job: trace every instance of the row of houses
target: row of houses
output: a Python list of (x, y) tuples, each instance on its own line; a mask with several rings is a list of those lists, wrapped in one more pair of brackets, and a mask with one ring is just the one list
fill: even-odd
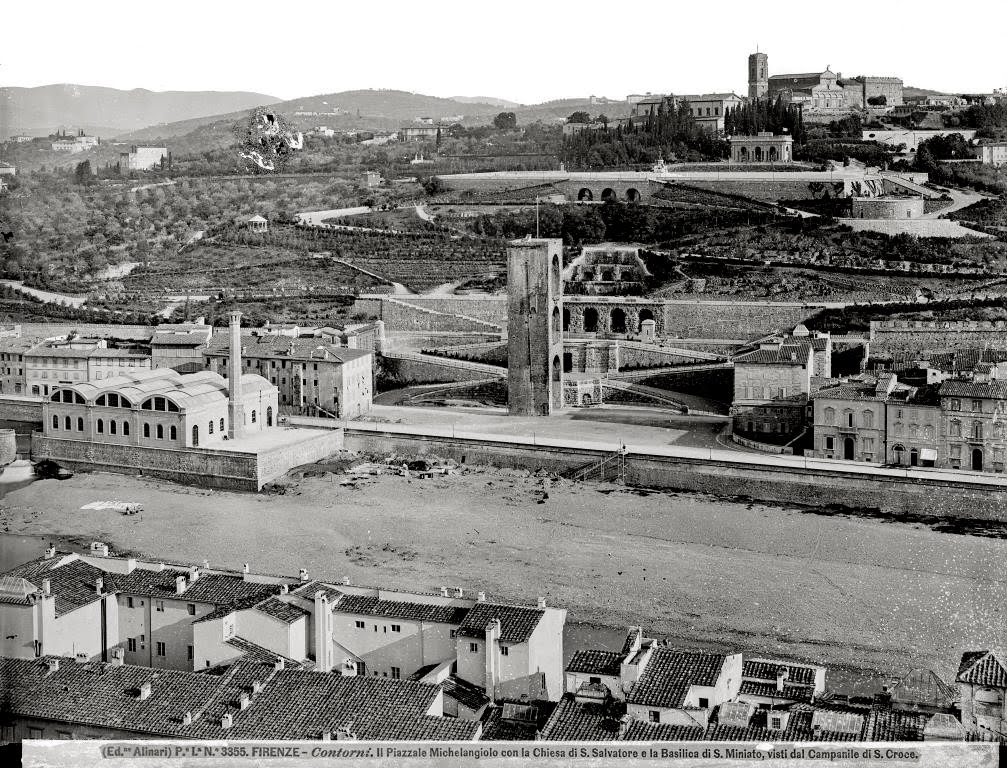
[(805, 456), (892, 465), (933, 467), (1003, 473), (1007, 459), (1007, 354), (994, 350), (971, 350), (972, 354), (955, 353), (906, 356), (898, 361), (863, 361), (864, 373), (833, 379), (831, 365), (834, 339), (828, 334), (798, 330), (795, 334), (764, 340), (753, 350), (734, 356), (733, 431), (745, 437), (779, 445), (805, 445)]
[(0, 649), (0, 667), (8, 692), (0, 722), (4, 742), (43, 738), (195, 738), (433, 740), (518, 739), (613, 741), (754, 740), (789, 741), (1002, 740), (1007, 732), (1007, 666), (993, 650), (964, 653), (953, 687), (929, 670), (918, 670), (859, 700), (828, 692), (825, 666), (745, 655), (677, 649), (631, 626), (620, 649), (578, 649), (564, 665), (563, 640), (566, 611), (539, 600), (533, 605), (501, 603), (448, 586), (435, 593), (404, 592), (311, 578), (304, 569), (295, 577), (177, 564), (157, 563), (110, 555), (106, 546), (95, 541), (89, 553), (48, 552), (0, 576), (0, 622), (6, 630)]
[[(39, 339), (22, 336), (0, 338), (0, 393), (47, 398), (60, 387), (88, 382), (96, 384), (113, 376), (168, 367), (186, 375), (206, 370), (228, 376), (229, 344), (227, 336), (202, 323), (158, 325), (147, 340), (68, 336), (59, 338)], [(346, 329), (302, 329), (296, 326), (271, 326), (243, 335), (243, 373), (257, 373), (278, 389), (282, 412), (353, 417), (367, 412), (371, 407), (373, 350), (380, 330), (363, 326)], [(116, 333), (111, 325), (108, 334)]]

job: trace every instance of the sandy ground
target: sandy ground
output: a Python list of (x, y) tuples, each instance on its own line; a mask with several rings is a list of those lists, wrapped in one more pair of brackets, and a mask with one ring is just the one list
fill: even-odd
[[(569, 620), (619, 628), (634, 623), (690, 646), (771, 653), (840, 667), (861, 665), (888, 675), (926, 664), (950, 680), (962, 650), (1003, 643), (1007, 634), (1007, 541), (937, 532), (919, 525), (823, 514), (695, 494), (642, 493), (612, 485), (574, 484), (517, 471), (488, 470), (427, 480), (380, 475), (353, 488), (340, 486), (340, 474), (304, 478), (283, 495), (213, 492), (109, 474), (79, 474), (69, 481), (40, 481), (0, 498), (0, 526), (6, 533), (47, 533), (108, 541), (116, 550), (237, 568), (245, 561), (259, 572), (292, 573), (305, 566), (314, 577), (350, 577), (356, 583), (434, 591), (441, 585), (459, 585), (471, 592), (485, 590), (495, 600), (531, 602), (539, 595), (569, 610)], [(85, 504), (103, 500), (141, 501), (145, 510), (137, 516), (79, 509)]]

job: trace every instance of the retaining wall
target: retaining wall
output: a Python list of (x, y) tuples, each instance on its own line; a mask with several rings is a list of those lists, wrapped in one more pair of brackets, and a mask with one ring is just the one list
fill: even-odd
[(23, 422), (41, 425), (43, 418), (43, 408), (41, 400), (35, 401), (23, 396), (14, 396), (8, 397), (0, 395), (0, 421)]
[(32, 460), (50, 459), (71, 470), (89, 470), (142, 475), (189, 485), (222, 489), (257, 491), (264, 485), (281, 476), (295, 466), (320, 460), (337, 451), (342, 445), (342, 430), (305, 430), (305, 440), (295, 443), (288, 443), (256, 453), (208, 449), (170, 449), (108, 444), (48, 437), (38, 433), (32, 434)]
[[(1007, 492), (968, 482), (950, 482), (917, 477), (908, 480), (859, 474), (854, 467), (825, 472), (799, 468), (735, 463), (728, 461), (664, 457), (631, 453), (626, 456), (626, 480), (629, 485), (659, 489), (671, 489), (751, 498), (769, 502), (792, 504), (841, 505), (879, 509), (891, 512), (1007, 520)], [(560, 473), (609, 454), (601, 450), (487, 442), (475, 439), (410, 435), (348, 429), (345, 433), (345, 445), (348, 449), (381, 454), (432, 455), (469, 464), (483, 464)]]

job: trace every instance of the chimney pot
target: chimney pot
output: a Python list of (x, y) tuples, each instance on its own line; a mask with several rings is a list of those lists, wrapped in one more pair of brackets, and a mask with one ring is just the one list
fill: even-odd
[(56, 554), (56, 549), (55, 545), (50, 545), (45, 552), (45, 558), (50, 559), (54, 558)]
[(102, 577), (97, 577), (95, 580), (95, 586), (96, 594), (101, 595), (103, 592), (104, 586), (104, 582)]
[(141, 700), (146, 700), (151, 694), (152, 689), (151, 685), (152, 684), (148, 681), (142, 683), (139, 689), (139, 694), (138, 698)]
[(477, 601), (480, 602), (485, 602), (486, 600), (486, 593), (483, 591), (481, 591), (477, 593)]
[(307, 569), (301, 568), (299, 571), (299, 577), (300, 581), (305, 582), (309, 580), (309, 575)]
[(442, 597), (448, 597), (449, 595), (449, 591), (447, 587), (443, 585), (440, 589)]
[(350, 578), (348, 576), (344, 576), (342, 580), (342, 584), (347, 586), (351, 584)]
[(50, 674), (59, 670), (59, 659), (55, 658), (51, 658), (47, 660), (47, 667)]
[(458, 598), (462, 598), (464, 595), (463, 589), (460, 587), (455, 587), (455, 596)]
[(51, 593), (51, 580), (47, 578), (42, 580), (42, 591), (44, 595), (49, 596)]
[(208, 570), (210, 566), (209, 561), (204, 559), (203, 564), (203, 569)]
[(114, 666), (123, 666), (124, 662), (124, 653), (122, 647), (112, 648), (111, 654), (112, 664)]
[(239, 709), (243, 710), (247, 709), (251, 702), (250, 698), (247, 693), (242, 692), (239, 696), (238, 705), (239, 703)]
[(247, 562), (243, 564), (243, 568), (242, 569), (244, 574), (249, 574), (250, 570), (249, 564)]
[(182, 721), (185, 726), (191, 725), (193, 721), (192, 713), (188, 711), (184, 713)]
[(199, 568), (193, 565), (189, 570), (189, 581), (194, 582), (198, 580), (200, 573)]
[(233, 723), (233, 715), (229, 713), (226, 713), (221, 716), (220, 725), (221, 729), (228, 729), (232, 727)]
[(278, 672), (283, 670), (285, 667), (285, 662), (283, 658), (278, 657), (274, 663), (274, 670)]
[(263, 688), (263, 682), (255, 679), (252, 683), (252, 694), (255, 695), (261, 692)]
[(280, 587), (280, 594), (288, 594), (289, 592), (289, 588), (287, 584), (282, 584)]
[(542, 609), (546, 608), (546, 601), (545, 597), (539, 597), (538, 600), (538, 608)]
[(180, 575), (175, 578), (175, 584), (176, 594), (183, 594), (186, 588), (187, 582), (185, 576)]

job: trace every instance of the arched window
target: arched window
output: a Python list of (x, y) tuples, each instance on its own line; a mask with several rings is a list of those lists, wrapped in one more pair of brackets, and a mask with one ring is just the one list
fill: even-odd
[(52, 417), (52, 427), (55, 431), (59, 429), (59, 416), (54, 414)]
[(835, 409), (831, 407), (827, 407), (824, 411), (824, 425), (835, 425)]
[(122, 424), (122, 434), (125, 436), (129, 436), (130, 432), (129, 425), (128, 421), (124, 420)]
[(170, 429), (170, 439), (173, 441), (177, 440), (177, 430), (176, 426), (171, 426)]
[(110, 420), (109, 425), (109, 434), (113, 435), (117, 435), (117, 424), (115, 420)]
[(64, 420), (64, 426), (65, 430), (70, 431), (72, 427), (72, 421), (70, 416), (66, 416)]
[(253, 409), (251, 412), (251, 423), (256, 423), (257, 416), (256, 412), (257, 411)]
[(84, 431), (84, 420), (82, 417), (78, 417), (77, 422), (77, 431), (82, 432)]
[(144, 422), (142, 429), (142, 434), (144, 438), (150, 438), (150, 423)]
[(96, 430), (98, 434), (104, 434), (104, 423), (102, 419), (98, 419), (96, 425), (97, 429)]
[(862, 414), (863, 423), (863, 427), (869, 428), (873, 427), (873, 412), (869, 410), (864, 410)]
[(212, 418), (208, 423), (208, 434), (212, 435), (214, 432), (214, 424)]
[(588, 307), (584, 312), (584, 331), (588, 333), (593, 333), (598, 331), (598, 310), (592, 307)]
[(192, 447), (198, 447), (199, 443), (198, 425), (193, 425), (192, 430)]
[(157, 424), (156, 429), (156, 439), (164, 439), (164, 429), (162, 424)]
[(271, 406), (268, 406), (266, 413), (266, 421), (267, 427), (272, 427), (273, 423), (273, 410)]
[(219, 423), (219, 429), (222, 434), (225, 430), (225, 420), (224, 418), (220, 418)]

